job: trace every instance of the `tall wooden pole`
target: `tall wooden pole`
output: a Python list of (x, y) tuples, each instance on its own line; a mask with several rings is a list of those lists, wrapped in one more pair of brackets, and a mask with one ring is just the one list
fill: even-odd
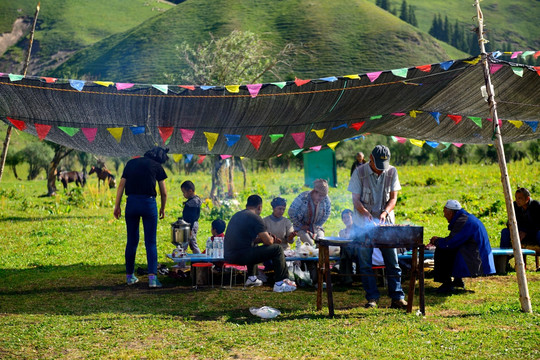
[[(23, 76), (26, 76), (27, 71), (29, 64), (34, 37), (35, 30), (38, 16), (40, 9), (40, 3), (39, 1), (36, 10), (34, 17), (32, 29), (30, 35), (30, 40), (26, 59), (24, 64), (23, 71)], [(12, 131), (12, 127), (10, 124), (7, 129), (0, 161), (0, 181), (1, 181), (5, 166), (5, 161), (7, 157), (7, 154)]]
[(510, 232), (513, 249), (517, 279), (519, 288), (521, 308), (523, 312), (532, 313), (531, 300), (529, 294), (522, 253), (516, 218), (513, 205), (513, 201), (511, 189), (506, 163), (504, 150), (500, 128), (496, 102), (494, 96), (494, 91), (491, 80), (488, 58), (485, 48), (486, 39), (484, 38), (483, 19), (483, 15), (480, 7), (479, 0), (475, 0), (479, 25), (477, 30), (478, 40), (482, 58), (483, 68), (491, 115), (493, 120), (494, 140), (498, 155), (498, 161), (500, 169), (504, 195), (508, 217), (509, 228)]

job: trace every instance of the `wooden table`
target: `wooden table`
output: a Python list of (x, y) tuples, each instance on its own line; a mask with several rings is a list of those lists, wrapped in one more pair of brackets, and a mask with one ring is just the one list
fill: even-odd
[[(412, 248), (412, 261), (410, 281), (408, 295), (407, 313), (412, 313), (412, 308), (417, 277), (419, 281), (419, 308), (421, 313), (425, 315), (424, 271), (424, 251), (425, 247), (423, 243), (423, 228), (422, 230), (422, 236), (411, 239), (399, 240), (392, 243), (382, 244), (374, 242), (371, 247), (378, 247), (399, 248), (403, 247)], [(333, 238), (323, 238), (314, 241), (319, 245), (318, 277), (317, 298), (317, 310), (322, 310), (322, 304), (323, 280), (326, 279), (326, 287), (329, 315), (330, 317), (334, 317), (333, 288), (331, 278), (330, 267), (329, 246), (343, 246), (353, 242), (352, 240)]]

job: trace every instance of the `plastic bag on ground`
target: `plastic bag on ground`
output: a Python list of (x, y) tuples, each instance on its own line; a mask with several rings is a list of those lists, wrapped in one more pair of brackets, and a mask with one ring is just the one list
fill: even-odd
[(281, 314), (281, 312), (277, 309), (268, 306), (264, 306), (260, 308), (252, 307), (250, 307), (250, 312), (254, 315), (258, 316), (264, 319), (269, 319), (274, 318)]

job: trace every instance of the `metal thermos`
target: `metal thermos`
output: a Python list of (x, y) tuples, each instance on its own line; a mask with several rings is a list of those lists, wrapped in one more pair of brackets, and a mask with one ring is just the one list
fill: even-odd
[(175, 246), (187, 244), (189, 240), (190, 232), (190, 224), (185, 221), (181, 218), (178, 218), (178, 220), (171, 224), (171, 241)]

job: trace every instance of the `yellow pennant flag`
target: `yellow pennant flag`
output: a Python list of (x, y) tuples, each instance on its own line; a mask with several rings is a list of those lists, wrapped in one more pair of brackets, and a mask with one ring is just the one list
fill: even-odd
[(116, 140), (119, 144), (120, 143), (124, 128), (120, 127), (118, 128), (107, 128), (107, 129)]
[(218, 138), (219, 134), (217, 133), (204, 132), (205, 137), (206, 135), (209, 151), (211, 151), (212, 150)]
[(183, 155), (181, 154), (172, 154), (172, 155), (174, 162), (179, 162), (183, 157)]
[(472, 60), (468, 61), (464, 61), (464, 62), (472, 65), (475, 65), (480, 61), (481, 57), (482, 56), (478, 56), (478, 57)]
[(335, 150), (336, 147), (339, 143), (339, 141), (337, 142), (328, 143), (327, 146), (333, 150)]
[(409, 113), (410, 117), (415, 118), (416, 118), (417, 114), (422, 113), (422, 111), (415, 110), (411, 110)]
[(239, 91), (239, 89), (240, 85), (228, 85), (224, 87), (230, 92), (233, 93), (238, 93)]
[(360, 76), (357, 74), (353, 74), (355, 75), (345, 75), (344, 77), (351, 79), (360, 79)]
[(312, 129), (311, 131), (316, 133), (316, 134), (321, 140), (323, 137), (326, 129), (322, 129), (318, 130)]
[(421, 148), (422, 148), (425, 142), (426, 141), (422, 140), (409, 139), (412, 144)]
[(515, 127), (519, 129), (523, 124), (523, 122), (522, 121), (510, 120), (508, 121), (513, 124)]
[(114, 82), (98, 81), (94, 81), (95, 84), (101, 85), (107, 87), (115, 84), (114, 83)]

